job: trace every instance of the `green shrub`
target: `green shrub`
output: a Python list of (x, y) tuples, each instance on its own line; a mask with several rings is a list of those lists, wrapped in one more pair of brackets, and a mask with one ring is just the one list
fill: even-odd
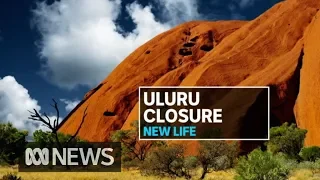
[(6, 123), (8, 124), (0, 124), (0, 146), (1, 144), (0, 153), (0, 164), (4, 164), (13, 165), (17, 163), (18, 162), (18, 158), (23, 154), (24, 150), (25, 147), (27, 143), (25, 139), (28, 134), (28, 132), (19, 130), (12, 125), (11, 123)]
[[(49, 131), (36, 130), (33, 134), (33, 139), (37, 144), (37, 146), (39, 146), (42, 148), (47, 147), (51, 147), (56, 145), (57, 141), (55, 137), (55, 134)], [(58, 133), (58, 141), (63, 144), (63, 143), (67, 143), (67, 142), (71, 137), (72, 136), (68, 134)], [(80, 137), (75, 137), (70, 143), (70, 144), (74, 144), (78, 142), (86, 142), (86, 141), (79, 138)]]
[(289, 158), (293, 158), (298, 159), (300, 158), (299, 153), (304, 144), (304, 140), (306, 136), (307, 130), (297, 128), (295, 124), (288, 125), (288, 123), (284, 123), (282, 126), (276, 127), (271, 128), (270, 133), (270, 139), (271, 140), (266, 143), (268, 150), (274, 154), (281, 152), (287, 154)]
[(247, 157), (240, 157), (240, 158), (236, 167), (237, 177), (236, 175), (236, 180), (285, 180), (289, 174), (289, 169), (283, 166), (282, 167), (281, 161), (278, 160), (276, 156), (273, 155), (269, 152), (264, 152), (259, 149), (256, 149), (250, 153)]
[(202, 168), (202, 172), (201, 179), (205, 178), (206, 174), (216, 170), (224, 170), (233, 167), (238, 151), (238, 146), (239, 146), (238, 142), (230, 143), (229, 143), (225, 141), (200, 141), (200, 147), (198, 157), (200, 163)]
[(283, 153), (279, 153), (275, 155), (274, 156), (281, 165), (283, 167), (289, 170), (293, 170), (293, 169), (297, 168), (298, 164), (297, 160), (289, 158), (287, 157), (289, 156)]
[(184, 160), (184, 166), (188, 169), (193, 169), (197, 167), (198, 165), (198, 161), (197, 157), (193, 156), (187, 156), (189, 157), (185, 157)]
[(3, 180), (22, 180), (22, 178), (14, 174), (10, 173), (9, 173), (5, 175), (0, 179)]
[(320, 158), (320, 147), (316, 146), (312, 146), (310, 147), (306, 147), (302, 148), (299, 154), (302, 159), (306, 161), (311, 161), (313, 162)]
[(184, 163), (183, 167), (184, 167), (186, 172), (185, 175), (186, 173), (186, 178), (191, 178), (191, 177), (196, 175), (196, 172), (194, 171), (193, 170), (197, 168), (199, 164), (199, 162), (197, 158), (198, 157), (193, 156), (189, 156), (184, 158)]
[(174, 178), (179, 177), (183, 177), (187, 179), (191, 179), (191, 175), (190, 172), (193, 167), (196, 167), (194, 159), (184, 157), (185, 148), (183, 145), (179, 144), (175, 144), (165, 147), (160, 147), (156, 149), (152, 152), (150, 154), (141, 165), (140, 170), (141, 174), (149, 176), (150, 175), (163, 177), (165, 176)]
[(148, 154), (151, 149), (155, 147), (166, 146), (166, 143), (163, 141), (140, 141), (139, 138), (139, 133), (138, 120), (135, 121), (130, 124), (132, 128), (129, 130), (118, 130), (113, 132), (111, 136), (111, 140), (114, 142), (121, 142), (121, 146), (122, 150), (121, 152), (123, 156), (126, 156), (126, 158), (130, 158), (132, 160), (137, 158), (141, 161), (144, 161)]

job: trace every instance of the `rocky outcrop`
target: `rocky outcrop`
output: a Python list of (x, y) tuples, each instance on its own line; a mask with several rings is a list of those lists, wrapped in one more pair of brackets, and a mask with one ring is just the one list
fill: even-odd
[(320, 136), (319, 132), (320, 126), (320, 72), (319, 74), (320, 64), (320, 13), (319, 11), (314, 17), (311, 23), (306, 30), (303, 42), (304, 44), (304, 56), (302, 60), (302, 65), (300, 77), (300, 85), (298, 97), (295, 106), (295, 114), (299, 127), (304, 128), (308, 130), (306, 142), (307, 145), (320, 145)]
[[(112, 131), (120, 129), (128, 129), (131, 122), (138, 119), (138, 86), (180, 86), (255, 86), (262, 85), (271, 87), (271, 125), (278, 125), (284, 122), (297, 122), (299, 126), (308, 130), (306, 144), (311, 145), (320, 145), (320, 135), (316, 132), (320, 127), (320, 78), (318, 71), (320, 67), (320, 15), (319, 11), (320, 1), (310, 0), (288, 0), (277, 4), (260, 16), (250, 22), (234, 21), (220, 21), (214, 22), (196, 21), (183, 24), (157, 36), (140, 47), (126, 58), (96, 89), (89, 92), (84, 101), (65, 119), (60, 128), (60, 132), (73, 133), (80, 123), (83, 111), (88, 106), (88, 116), (79, 133), (80, 137), (92, 141), (107, 141)], [(242, 148), (249, 150), (257, 145), (251, 142)], [(259, 118), (252, 124), (259, 125)], [(195, 144), (189, 147), (197, 147)]]
[[(174, 78), (170, 78), (171, 84), (179, 84), (192, 69), (198, 65), (200, 60), (209, 50), (201, 50), (201, 47), (209, 42), (214, 42), (216, 46), (226, 37), (246, 23), (242, 21), (221, 21), (217, 22), (195, 21), (180, 25), (155, 37), (132, 53), (98, 86), (86, 94), (83, 101), (68, 115), (59, 128), (60, 132), (71, 133), (75, 132), (80, 123), (84, 109), (88, 106), (87, 114), (87, 119), (79, 132), (79, 136), (90, 141), (107, 141), (112, 131), (121, 129), (126, 121), (129, 114), (131, 112), (138, 100), (138, 87), (142, 85), (152, 85), (163, 76), (167, 74), (172, 74)], [(179, 73), (179, 77), (176, 77), (175, 73)], [(180, 70), (179, 67), (185, 67)]]

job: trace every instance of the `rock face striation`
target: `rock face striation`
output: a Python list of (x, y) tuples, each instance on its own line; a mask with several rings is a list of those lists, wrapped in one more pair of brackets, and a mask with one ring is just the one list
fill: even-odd
[[(110, 75), (95, 88), (86, 94), (82, 101), (64, 120), (58, 131), (71, 134), (76, 131), (82, 119), (83, 112), (88, 105), (86, 120), (83, 124), (78, 134), (81, 138), (91, 141), (108, 141), (111, 131), (130, 128), (130, 123), (138, 119), (138, 86), (271, 86), (271, 125), (279, 125), (285, 122), (296, 122), (299, 127), (307, 129), (306, 145), (320, 145), (320, 135), (318, 131), (320, 127), (320, 14), (320, 0), (286, 0), (276, 5), (252, 21), (218, 21), (214, 22), (202, 21), (194, 21), (182, 24), (157, 36), (134, 51), (120, 64), (114, 70)], [(249, 150), (255, 147), (259, 142), (243, 142), (243, 150)], [(198, 146), (194, 142), (184, 142), (189, 143), (192, 151)], [(259, 124), (259, 119), (256, 119), (251, 128)]]

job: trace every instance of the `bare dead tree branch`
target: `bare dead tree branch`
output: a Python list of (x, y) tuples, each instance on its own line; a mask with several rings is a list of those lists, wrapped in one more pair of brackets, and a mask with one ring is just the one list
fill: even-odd
[(29, 111), (31, 114), (29, 118), (27, 119), (29, 119), (42, 122), (43, 123), (46, 125), (47, 125), (48, 128), (53, 131), (54, 129), (54, 128), (51, 124), (49, 117), (47, 122), (41, 115), (40, 115), (36, 109), (34, 109), (34, 112)]
[[(28, 110), (30, 113), (31, 114), (29, 118), (28, 119), (41, 122), (44, 123), (41, 125), (49, 128), (56, 137), (57, 143), (60, 144), (58, 137), (58, 132), (57, 134), (58, 129), (60, 112), (59, 113), (58, 103), (53, 99), (52, 98), (53, 104), (50, 105), (56, 110), (56, 119), (53, 120), (53, 124), (52, 121), (46, 113), (42, 116), (40, 114), (36, 109), (33, 109), (33, 112)], [(82, 120), (77, 130), (74, 135), (73, 134), (67, 142), (67, 143), (71, 142), (78, 134), (84, 122), (87, 115), (87, 112), (88, 106), (87, 106), (83, 114)], [(45, 118), (42, 117), (44, 116)]]
[(57, 127), (56, 128), (56, 130), (59, 124), (59, 120), (60, 112), (59, 111), (57, 102), (53, 99), (51, 100), (55, 103), (50, 105), (56, 110), (56, 117), (57, 117), (54, 121), (53, 126)]
[[(59, 140), (57, 130), (58, 132), (58, 127), (55, 122), (52, 125), (52, 122), (48, 115), (45, 112), (43, 116), (35, 109), (33, 109), (34, 111), (35, 112), (29, 111), (31, 115), (30, 115), (29, 119), (36, 121), (42, 122), (43, 123), (42, 126), (44, 126), (48, 128), (54, 135), (57, 145), (59, 149), (63, 149), (62, 148), (61, 144)], [(54, 104), (50, 106), (54, 107), (57, 113), (57, 119), (59, 119), (59, 111), (57, 102), (53, 99)], [(45, 118), (42, 117), (44, 116)]]
[[(60, 114), (58, 106), (58, 103), (53, 99), (52, 98), (53, 104), (49, 104), (56, 110), (56, 119), (53, 120), (53, 124), (52, 121), (46, 113), (42, 116), (40, 114), (36, 109), (33, 109), (34, 111), (35, 112), (29, 111), (31, 115), (30, 116), (28, 119), (35, 121), (38, 121), (43, 123), (42, 126), (44, 126), (51, 130), (52, 133), (54, 134), (55, 140), (59, 149), (62, 150), (62, 146), (58, 136), (59, 120)], [(66, 146), (77, 136), (85, 120), (87, 113), (86, 113), (88, 106), (87, 106), (85, 110), (83, 115), (82, 120), (77, 130), (74, 135), (73, 134), (67, 142), (66, 141)], [(67, 164), (67, 169), (71, 169), (70, 168)]]

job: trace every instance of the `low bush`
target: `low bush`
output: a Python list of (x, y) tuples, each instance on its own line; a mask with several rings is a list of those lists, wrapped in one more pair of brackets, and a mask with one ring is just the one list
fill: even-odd
[(289, 158), (288, 155), (287, 155), (283, 153), (279, 153), (274, 155), (273, 155), (276, 160), (277, 158), (277, 160), (281, 165), (283, 167), (289, 170), (293, 170), (297, 168), (298, 164), (298, 161), (295, 159)]
[(300, 159), (299, 153), (304, 144), (304, 140), (306, 136), (307, 130), (301, 129), (296, 126), (296, 124), (293, 124), (289, 125), (288, 123), (284, 123), (284, 124), (278, 127), (272, 127), (270, 130), (270, 140), (266, 143), (268, 150), (274, 154), (281, 153), (288, 155), (288, 158), (299, 159)]
[(283, 180), (287, 179), (290, 170), (289, 168), (282, 165), (281, 160), (277, 159), (280, 158), (273, 155), (269, 152), (264, 152), (260, 149), (256, 149), (250, 153), (247, 157), (240, 157), (238, 163), (236, 167), (236, 170), (237, 174), (235, 179), (238, 180)]
[(316, 146), (312, 146), (310, 147), (306, 147), (302, 148), (299, 154), (302, 159), (306, 161), (310, 161), (314, 162), (318, 159), (320, 158), (320, 147)]
[(0, 124), (0, 146), (1, 144), (0, 153), (0, 164), (3, 165), (13, 165), (17, 163), (18, 162), (18, 158), (23, 155), (24, 151), (24, 149), (27, 143), (25, 139), (28, 134), (28, 132), (27, 131), (23, 131), (16, 128), (10, 123), (5, 123), (7, 124)]
[(140, 168), (141, 175), (145, 175), (149, 176), (150, 175), (163, 177), (165, 176), (174, 178), (179, 177), (183, 177), (187, 179), (191, 179), (191, 175), (190, 170), (197, 166), (194, 164), (197, 160), (190, 158), (191, 157), (187, 158), (184, 156), (185, 149), (182, 145), (178, 144), (174, 144), (166, 147), (160, 147), (156, 149), (152, 152), (150, 154), (145, 160)]
[(141, 161), (144, 161), (148, 154), (151, 149), (155, 147), (166, 146), (166, 143), (163, 141), (140, 141), (139, 138), (139, 133), (138, 120), (137, 120), (131, 123), (131, 125), (132, 129), (128, 130), (118, 130), (113, 132), (111, 136), (111, 140), (114, 142), (121, 142), (122, 151), (121, 151), (123, 156), (126, 156), (126, 158), (130, 158), (131, 160), (138, 159)]
[(200, 147), (198, 157), (200, 164), (202, 168), (202, 172), (201, 179), (204, 179), (207, 173), (209, 173), (213, 171), (222, 170), (228, 169), (233, 167), (236, 157), (238, 153), (239, 144), (237, 142), (229, 143), (231, 142), (221, 141), (200, 141)]
[(193, 156), (188, 156), (184, 158), (184, 166), (188, 169), (193, 169), (197, 167), (198, 165), (198, 161), (197, 157)]

